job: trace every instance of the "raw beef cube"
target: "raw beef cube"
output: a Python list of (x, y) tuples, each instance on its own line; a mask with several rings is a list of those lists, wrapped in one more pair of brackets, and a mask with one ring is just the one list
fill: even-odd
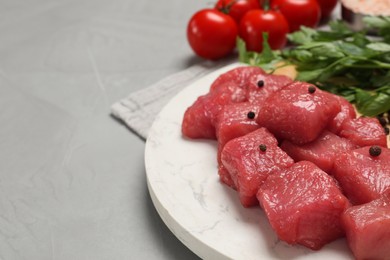
[(356, 259), (372, 259), (383, 260), (390, 259), (390, 193), (386, 193), (380, 198), (372, 201), (372, 202), (365, 204), (348, 208), (342, 216), (342, 222), (344, 226), (348, 243), (350, 248)]
[(199, 97), (186, 111), (183, 118), (182, 127), (182, 132), (184, 136), (191, 138), (197, 138), (216, 139), (215, 126), (215, 121), (218, 114), (226, 104), (245, 101), (245, 93), (240, 89), (226, 83), (225, 85), (221, 86), (219, 90)]
[(304, 160), (313, 162), (315, 164), (325, 172), (330, 173), (333, 167), (334, 160), (339, 153), (357, 148), (358, 147), (348, 140), (340, 137), (326, 130), (324, 130), (319, 137), (315, 140), (309, 143), (302, 145), (297, 145), (287, 140), (282, 142), (281, 147), (288, 155), (296, 161), (302, 161)]
[(387, 143), (386, 134), (383, 127), (382, 127), (377, 118), (365, 117), (361, 117), (345, 121), (341, 127), (339, 135), (346, 138), (350, 140), (357, 145), (361, 147), (365, 146), (376, 145), (387, 147)]
[(220, 161), (218, 164), (218, 173), (220, 181), (231, 188), (236, 190), (237, 188), (234, 182), (231, 177), (230, 173), (228, 171)]
[(217, 95), (215, 96), (222, 95), (227, 95), (229, 96), (232, 103), (246, 102), (246, 88), (243, 88), (237, 85), (232, 82), (226, 82), (226, 83), (219, 85), (218, 89), (211, 92), (210, 90), (210, 95)]
[(235, 188), (234, 184), (231, 179), (229, 174), (224, 168), (221, 162), (220, 157), (223, 148), (226, 143), (232, 139), (238, 137), (242, 136), (255, 130), (259, 128), (258, 124), (256, 122), (255, 117), (258, 113), (259, 109), (259, 106), (248, 102), (244, 102), (242, 103), (238, 103), (226, 105), (218, 115), (216, 122), (216, 134), (218, 142), (218, 155), (217, 155), (219, 167), (218, 173), (222, 182), (233, 188)]
[(246, 134), (255, 130), (259, 127), (256, 121), (256, 117), (260, 109), (259, 105), (252, 104), (248, 102), (241, 102), (243, 103), (238, 103), (226, 105), (218, 115), (216, 122), (216, 133), (219, 144), (223, 146), (227, 143), (226, 142), (232, 139)]
[(286, 76), (278, 75), (260, 74), (250, 80), (247, 86), (247, 92), (246, 99), (252, 103), (263, 104), (266, 99), (273, 93), (280, 90), (284, 87), (292, 82), (292, 79)]
[(268, 176), (273, 171), (288, 167), (293, 164), (293, 160), (283, 151), (278, 147), (276, 138), (265, 128), (260, 128), (244, 136), (233, 139), (227, 143), (222, 150), (221, 159), (224, 166), (229, 173), (238, 192), (241, 203), (244, 207), (248, 207), (258, 205), (256, 194), (260, 186)]
[(341, 110), (330, 122), (327, 128), (330, 131), (337, 134), (340, 132), (342, 124), (347, 120), (353, 119), (356, 118), (356, 112), (352, 104), (342, 97), (337, 95), (334, 95), (335, 97), (339, 102), (341, 109)]
[(349, 205), (348, 199), (343, 195), (334, 179), (311, 162), (305, 161), (301, 161), (286, 169), (281, 170), (270, 175), (258, 191), (257, 197), (261, 206), (264, 210), (272, 227), (276, 232), (280, 239), (290, 244), (300, 244), (314, 250), (318, 250), (326, 244), (344, 235), (341, 224), (340, 217), (343, 212)]
[(288, 85), (281, 90), (274, 93), (266, 100), (261, 109), (257, 118), (259, 125), (265, 127), (279, 139), (285, 139), (297, 144), (302, 144), (310, 142), (317, 138), (328, 124), (340, 110), (340, 103), (332, 96), (311, 84), (303, 82), (295, 82)]
[(380, 195), (390, 188), (390, 150), (386, 148), (381, 148), (381, 153), (377, 156), (370, 155), (370, 147), (363, 147), (343, 153), (336, 157), (332, 173), (340, 184), (344, 192), (353, 204), (361, 204), (369, 202), (380, 197)]
[(210, 91), (211, 92), (218, 90), (225, 84), (231, 84), (242, 90), (246, 92), (246, 101), (254, 103), (261, 103), (272, 93), (279, 90), (288, 84), (293, 80), (286, 76), (280, 75), (275, 75), (267, 74), (265, 71), (258, 67), (252, 66), (244, 66), (229, 71), (223, 74), (216, 79), (211, 86)]
[[(212, 84), (208, 93), (198, 98), (193, 105), (188, 108), (185, 113), (182, 124), (182, 132), (184, 136), (191, 138), (199, 138), (214, 139), (216, 138), (215, 127), (216, 118), (218, 114), (226, 104), (243, 102), (247, 101), (248, 89), (250, 82), (258, 82), (257, 77), (264, 75), (268, 75), (261, 68), (253, 66), (245, 66), (233, 69), (219, 76)], [(271, 77), (279, 77), (284, 79), (283, 76), (269, 76)], [(270, 85), (277, 84), (274, 82), (270, 82)]]
[(243, 66), (241, 67), (235, 68), (231, 70), (220, 75), (212, 84), (210, 88), (210, 92), (212, 92), (218, 90), (219, 88), (227, 83), (230, 84), (237, 86), (239, 88), (244, 89), (246, 90), (248, 83), (252, 78), (257, 76), (258, 75), (263, 75), (267, 73), (262, 69), (256, 66)]

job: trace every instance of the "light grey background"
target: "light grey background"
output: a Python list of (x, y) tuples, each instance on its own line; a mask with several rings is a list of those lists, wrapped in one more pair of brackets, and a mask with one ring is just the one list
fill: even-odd
[(144, 142), (121, 123), (110, 116), (110, 107), (112, 103), (167, 76), (201, 61), (192, 54), (185, 37), (185, 29), (190, 16), (199, 9), (213, 4), (207, 0), (167, 0), (163, 1), (125, 0), (0, 0), (0, 259), (198, 259), (195, 255), (176, 239), (160, 219), (152, 204), (147, 190), (144, 165)]

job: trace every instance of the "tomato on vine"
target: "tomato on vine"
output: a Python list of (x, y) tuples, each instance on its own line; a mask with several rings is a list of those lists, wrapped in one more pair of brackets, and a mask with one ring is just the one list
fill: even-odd
[(227, 14), (233, 18), (236, 22), (238, 25), (243, 15), (244, 17), (245, 13), (253, 9), (259, 9), (261, 8), (262, 0), (218, 0), (216, 4), (215, 3), (215, 8)]
[(202, 58), (214, 60), (226, 56), (234, 50), (238, 33), (238, 29), (236, 23), (232, 17), (215, 9), (203, 9), (194, 14), (189, 21), (187, 28), (187, 38), (191, 47), (196, 54)]
[(263, 33), (266, 32), (268, 33), (268, 43), (272, 49), (280, 49), (284, 47), (287, 41), (287, 34), (289, 31), (289, 26), (286, 20), (282, 14), (278, 12), (271, 10), (265, 10), (259, 9), (257, 10), (252, 10), (246, 13), (242, 19), (239, 26), (239, 36), (245, 41), (247, 50), (252, 51), (261, 52), (263, 48)]

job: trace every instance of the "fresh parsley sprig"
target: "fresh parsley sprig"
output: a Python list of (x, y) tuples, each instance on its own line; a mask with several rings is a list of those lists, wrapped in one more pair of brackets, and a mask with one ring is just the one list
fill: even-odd
[(281, 51), (272, 51), (269, 46), (265, 37), (262, 53), (246, 52), (245, 43), (240, 39), (237, 43), (241, 62), (262, 67), (267, 70), (273, 70), (282, 64), (293, 64), (298, 72), (297, 80), (313, 83), (326, 90), (343, 96), (356, 105), (359, 112), (364, 115), (374, 116), (390, 111), (390, 17), (369, 17), (365, 19), (368, 30), (374, 30), (378, 33), (376, 37), (369, 36), (366, 31), (360, 32), (353, 31), (342, 21), (330, 21), (328, 30), (319, 30), (303, 27), (298, 31), (288, 35), (291, 46)]

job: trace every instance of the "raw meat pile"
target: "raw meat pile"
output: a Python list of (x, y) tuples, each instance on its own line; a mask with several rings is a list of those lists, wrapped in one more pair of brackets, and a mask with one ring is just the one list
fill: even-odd
[(200, 97), (186, 110), (182, 124), (182, 132), (185, 137), (193, 139), (204, 138), (218, 140), (218, 172), (221, 182), (236, 190), (243, 207), (260, 206), (264, 211), (272, 227), (280, 239), (290, 244), (300, 244), (314, 250), (318, 250), (326, 244), (345, 235), (356, 259), (390, 259), (390, 151), (387, 147), (387, 137), (383, 127), (376, 118), (357, 117), (353, 106), (343, 98), (321, 90), (315, 86), (304, 82), (293, 81), (289, 77), (268, 74), (258, 67), (245, 66), (236, 68), (221, 75), (213, 82), (208, 93)]

